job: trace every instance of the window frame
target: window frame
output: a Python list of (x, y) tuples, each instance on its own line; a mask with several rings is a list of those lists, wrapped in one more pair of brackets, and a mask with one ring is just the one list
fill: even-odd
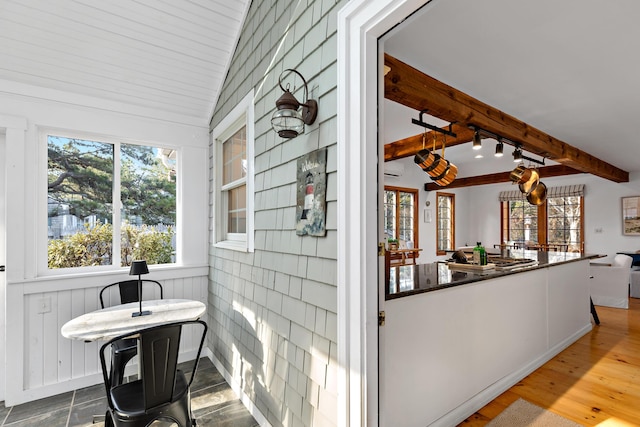
[[(399, 197), (398, 195), (400, 192), (413, 194), (413, 233), (412, 231), (413, 238), (412, 243), (413, 241), (414, 248), (419, 248), (419, 222), (418, 215), (419, 193), (418, 189), (402, 187), (390, 186), (384, 186), (384, 191), (392, 191), (396, 193), (396, 200), (399, 201)], [(399, 228), (399, 218), (400, 204), (397, 202), (395, 212), (395, 225), (397, 231)], [(399, 239), (397, 234), (394, 238)]]
[[(214, 129), (211, 134), (212, 153), (213, 183), (214, 199), (212, 209), (212, 233), (211, 240), (214, 247), (224, 248), (244, 252), (254, 252), (254, 163), (255, 149), (254, 90), (252, 89), (221, 121)], [(245, 177), (223, 185), (223, 143), (245, 126), (246, 142), (246, 155), (247, 171)], [(227, 202), (223, 192), (240, 186), (244, 183), (246, 187), (246, 233), (227, 233), (228, 209)]]
[[(171, 149), (176, 152), (178, 166), (176, 176), (178, 184), (176, 188), (176, 221), (175, 228), (176, 234), (175, 263), (154, 264), (154, 268), (162, 268), (179, 266), (182, 258), (182, 246), (180, 242), (183, 229), (180, 219), (181, 182), (183, 178), (181, 163), (182, 151), (180, 147), (166, 142), (152, 141), (144, 141), (89, 132), (42, 126), (38, 128), (38, 140), (41, 147), (41, 161), (38, 168), (41, 177), (38, 193), (38, 210), (36, 270), (38, 276), (46, 277), (51, 276), (60, 276), (72, 274), (89, 274), (97, 272), (123, 271), (131, 268), (127, 266), (121, 266), (121, 257), (120, 250), (113, 250), (112, 261), (110, 265), (76, 267), (62, 268), (48, 268), (48, 209), (47, 205), (48, 193), (48, 139), (50, 135), (72, 139), (78, 139), (114, 145), (113, 156), (113, 177), (112, 202), (114, 206), (120, 195), (121, 179), (121, 170), (120, 149), (121, 145), (134, 145), (158, 148)], [(120, 209), (113, 209), (112, 215), (113, 227), (112, 248), (121, 248), (121, 229), (122, 221)]]
[[(537, 206), (537, 227), (538, 231), (537, 236), (537, 244), (553, 246), (555, 244), (548, 241), (548, 227), (549, 223), (548, 212), (548, 198), (541, 205)], [(510, 232), (508, 216), (509, 206), (510, 201), (500, 201), (501, 223), (500, 231), (501, 231), (500, 241), (505, 242), (509, 241), (509, 232)], [(562, 196), (550, 197), (552, 198), (575, 197), (579, 197), (579, 202), (580, 226), (579, 231), (581, 241), (576, 243), (580, 248), (580, 253), (584, 253), (585, 242), (584, 240), (585, 236), (584, 232), (585, 226), (585, 207), (584, 209), (585, 200), (583, 194), (582, 196)]]
[[(584, 242), (585, 236), (585, 216), (584, 218), (585, 212), (584, 206), (585, 202), (584, 195), (580, 196), (572, 196), (550, 197), (551, 199), (570, 197), (579, 197), (579, 205), (578, 209), (580, 217), (580, 224), (579, 229), (580, 241), (575, 243), (580, 247), (580, 253), (584, 253), (585, 241)], [(546, 199), (544, 204), (545, 212), (545, 239), (547, 244), (552, 246), (555, 244), (549, 242), (549, 229), (548, 206), (548, 202), (549, 198)]]
[[(447, 251), (451, 251), (455, 249), (456, 246), (455, 241), (455, 193), (436, 192), (436, 224), (435, 243), (436, 255), (441, 256), (446, 255)], [(450, 232), (451, 248), (442, 250), (439, 247), (440, 220), (439, 197), (446, 197), (450, 198), (451, 202), (451, 223)]]

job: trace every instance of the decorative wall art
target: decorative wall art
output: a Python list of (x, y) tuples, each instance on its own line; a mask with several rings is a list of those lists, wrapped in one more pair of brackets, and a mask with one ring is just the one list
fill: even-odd
[(623, 235), (629, 235), (640, 236), (640, 196), (635, 196), (631, 197), (622, 197), (622, 211), (623, 231)]
[(297, 162), (297, 197), (296, 220), (296, 235), (325, 236), (326, 232), (326, 226), (325, 222), (326, 214), (325, 210), (326, 190), (326, 165), (327, 149), (323, 148), (307, 154), (299, 158)]

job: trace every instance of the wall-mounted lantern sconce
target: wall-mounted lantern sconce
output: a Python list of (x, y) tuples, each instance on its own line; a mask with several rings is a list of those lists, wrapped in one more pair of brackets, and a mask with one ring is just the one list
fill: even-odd
[[(273, 129), (283, 138), (294, 138), (304, 132), (304, 124), (310, 125), (314, 123), (316, 119), (318, 110), (317, 102), (312, 99), (308, 99), (308, 93), (307, 82), (300, 73), (293, 69), (285, 69), (279, 78), (279, 86), (284, 92), (276, 102), (277, 111), (273, 114), (271, 121)], [(289, 83), (285, 88), (282, 84), (282, 78), (288, 72), (292, 72), (298, 75), (302, 80), (304, 84), (304, 89), (305, 103), (300, 103), (289, 90)], [(302, 111), (298, 110), (302, 107)]]

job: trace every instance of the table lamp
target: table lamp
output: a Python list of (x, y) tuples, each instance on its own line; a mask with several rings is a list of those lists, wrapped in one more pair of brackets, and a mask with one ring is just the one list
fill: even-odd
[(151, 311), (142, 311), (142, 285), (141, 274), (148, 274), (149, 272), (146, 260), (136, 260), (138, 261), (133, 261), (130, 268), (129, 275), (138, 275), (138, 286), (139, 312), (132, 313), (132, 317), (142, 316), (151, 314)]

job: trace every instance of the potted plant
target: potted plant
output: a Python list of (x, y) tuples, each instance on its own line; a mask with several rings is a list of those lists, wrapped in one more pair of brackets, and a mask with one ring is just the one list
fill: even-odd
[(398, 248), (398, 240), (394, 238), (389, 238), (388, 241), (388, 246), (390, 250), (397, 250)]

